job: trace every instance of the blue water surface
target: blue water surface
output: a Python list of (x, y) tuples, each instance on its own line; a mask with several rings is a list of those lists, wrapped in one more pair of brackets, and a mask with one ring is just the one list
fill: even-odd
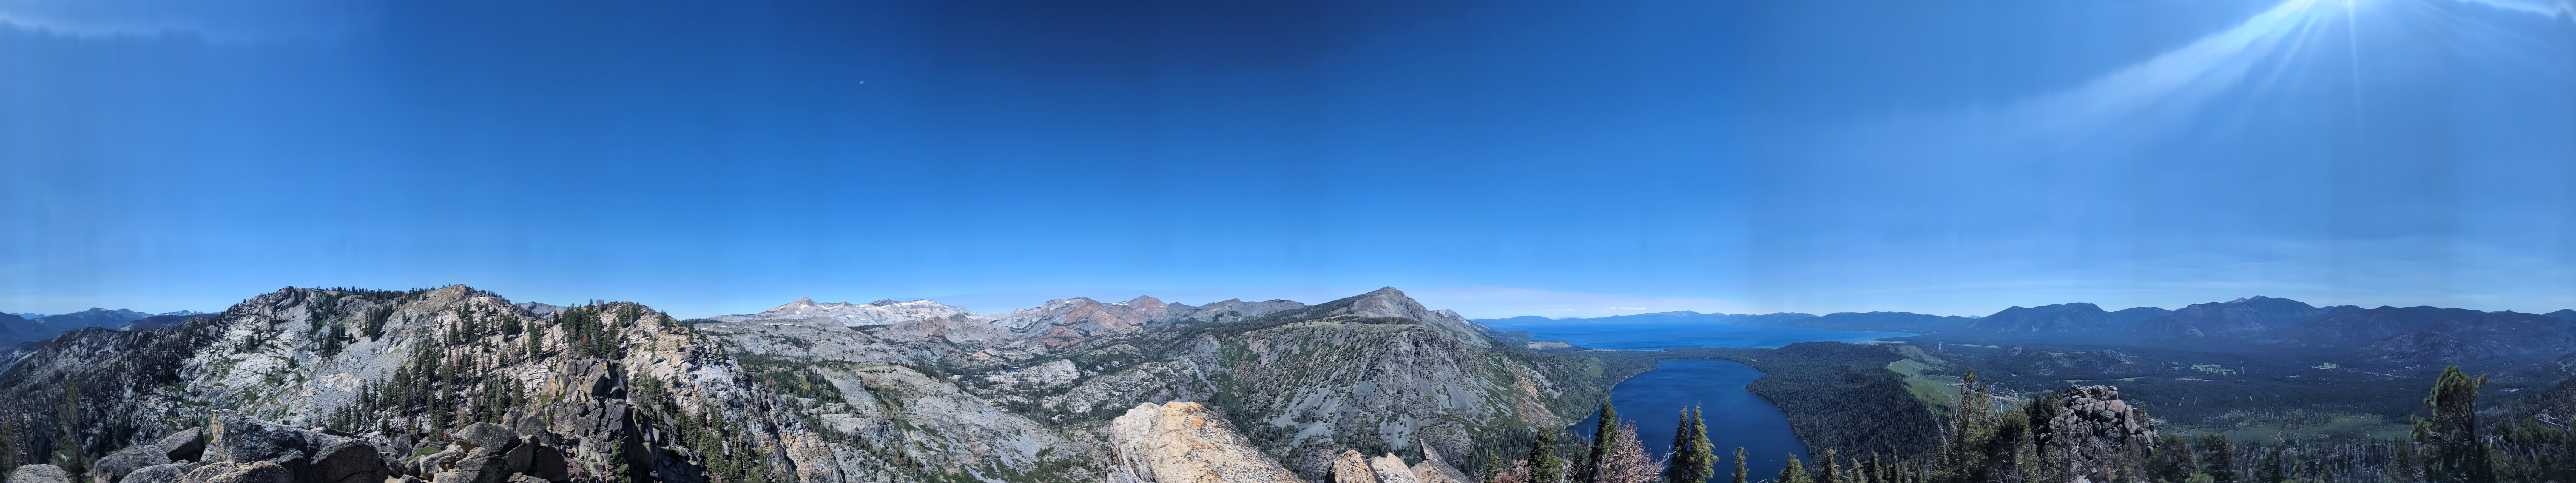
[[(1680, 409), (1695, 405), (1702, 408), (1711, 439), (1722, 459), (1718, 471), (1723, 475), (1732, 471), (1734, 448), (1743, 447), (1748, 453), (1747, 467), (1756, 481), (1777, 473), (1791, 454), (1812, 461), (1803, 444), (1793, 435), (1782, 411), (1744, 387), (1764, 373), (1734, 361), (1694, 359), (1661, 362), (1657, 368), (1625, 380), (1613, 388), (1612, 399), (1621, 419), (1636, 421), (1640, 440), (1655, 457), (1669, 457)], [(1716, 324), (1699, 321), (1659, 323), (1611, 323), (1567, 321), (1511, 324), (1488, 323), (1499, 329), (1530, 331), (1536, 340), (1561, 340), (1583, 347), (1614, 350), (1654, 350), (1691, 347), (1763, 348), (1813, 341), (1853, 342), (1916, 335), (1907, 333), (1842, 331), (1792, 327)], [(1590, 438), (1597, 421), (1594, 415), (1568, 429)]]
[[(1719, 474), (1730, 474), (1733, 465), (1732, 452), (1740, 446), (1748, 452), (1748, 467), (1757, 481), (1765, 475), (1775, 475), (1792, 452), (1808, 459), (1805, 447), (1794, 436), (1782, 412), (1770, 402), (1747, 391), (1745, 386), (1764, 373), (1733, 361), (1692, 359), (1661, 362), (1657, 368), (1624, 381), (1614, 388), (1612, 399), (1621, 419), (1636, 421), (1639, 438), (1649, 452), (1659, 458), (1669, 457), (1678, 421), (1677, 414), (1682, 408), (1699, 405), (1710, 436), (1721, 458)], [(1597, 414), (1568, 429), (1591, 438), (1598, 420)]]

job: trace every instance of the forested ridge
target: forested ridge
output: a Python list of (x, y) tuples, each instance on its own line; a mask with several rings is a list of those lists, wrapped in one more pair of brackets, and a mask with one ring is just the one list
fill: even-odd
[(1962, 379), (1953, 410), (1941, 416), (1937, 444), (1924, 450), (1856, 453), (1822, 447), (1811, 462), (1795, 456), (1776, 472), (1744, 467), (1742, 450), (1734, 451), (1732, 468), (1723, 463), (1727, 452), (1709, 445), (1700, 413), (1685, 412), (1672, 456), (1658, 460), (1619, 452), (1634, 442), (1633, 431), (1620, 434), (1616, 409), (1606, 403), (1600, 408), (1602, 441), (1569, 435), (1541, 434), (1530, 437), (1523, 457), (1499, 465), (1483, 480), (1489, 483), (1597, 483), (1698, 482), (1722, 478), (1739, 483), (1985, 483), (2131, 482), (2144, 483), (2325, 483), (2348, 482), (2419, 483), (2576, 482), (2576, 431), (2569, 418), (2576, 413), (2576, 377), (2481, 413), (2477, 406), (2487, 378), (2470, 376), (2452, 366), (2425, 393), (2409, 438), (2329, 444), (2238, 442), (2218, 433), (2161, 434), (2145, 410), (2122, 399), (2114, 386), (2083, 386), (2006, 398), (1973, 373)]

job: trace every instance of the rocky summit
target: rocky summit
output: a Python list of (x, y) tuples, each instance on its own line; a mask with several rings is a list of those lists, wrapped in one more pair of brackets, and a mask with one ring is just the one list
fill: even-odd
[(289, 288), (257, 296), (217, 314), (185, 315), (153, 327), (85, 328), (13, 349), (0, 363), (0, 456), (11, 483), (393, 483), (1105, 481), (1133, 482), (1278, 481), (1466, 482), (1467, 455), (1512, 435), (1577, 421), (1613, 380), (1599, 359), (1497, 343), (1488, 327), (1420, 304), (1391, 288), (1312, 306), (1283, 300), (1188, 305), (1144, 297), (1117, 303), (1068, 298), (1005, 313), (981, 314), (931, 301), (821, 304), (806, 298), (764, 313), (683, 321), (634, 303), (600, 302), (563, 306), (514, 301), (465, 286), (403, 291)]

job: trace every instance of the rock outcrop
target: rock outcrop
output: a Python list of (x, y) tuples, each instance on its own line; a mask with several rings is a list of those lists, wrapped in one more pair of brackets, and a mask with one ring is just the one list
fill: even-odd
[[(1009, 313), (975, 314), (926, 303), (794, 304), (765, 317), (691, 325), (633, 303), (597, 302), (567, 307), (509, 301), (488, 292), (454, 286), (406, 291), (290, 288), (252, 298), (219, 313), (137, 333), (88, 328), (9, 352), (0, 374), (0, 399), (53, 402), (78, 393), (78, 411), (17, 411), (17, 432), (77, 435), (108, 463), (80, 483), (196, 483), (280, 480), (286, 483), (525, 483), (632, 479), (668, 483), (759, 480), (846, 483), (949, 481), (1097, 481), (1108, 474), (1139, 481), (1192, 481), (1191, 464), (1286, 482), (1323, 477), (1343, 449), (1463, 451), (1486, 430), (1562, 424), (1606, 391), (1598, 360), (1536, 353), (1496, 341), (1457, 314), (1426, 308), (1392, 288), (1313, 306), (1283, 300), (1185, 305), (1144, 297), (1121, 302), (1067, 299)], [(1134, 438), (1119, 446), (1117, 420), (1141, 405), (1163, 411), (1187, 400), (1196, 424), (1225, 428), (1234, 444), (1219, 448), (1155, 446)], [(1371, 480), (1461, 480), (1440, 462), (1377, 457), (1360, 461)]]
[(137, 445), (113, 453), (96, 461), (91, 465), (90, 472), (94, 483), (116, 483), (134, 471), (151, 466), (172, 463), (167, 455), (167, 451), (156, 445)]
[(161, 438), (153, 445), (163, 450), (167, 460), (174, 461), (194, 461), (202, 459), (202, 454), (205, 448), (205, 432), (198, 428), (188, 428)]
[(6, 483), (72, 483), (70, 474), (59, 467), (49, 464), (30, 464), (18, 467), (9, 473)]
[(193, 465), (174, 463), (170, 463), (146, 467), (125, 475), (122, 482), (129, 483), (177, 483), (186, 477), (189, 471), (193, 469)]
[(1141, 404), (1111, 422), (1106, 436), (1117, 459), (1110, 478), (1111, 483), (1156, 483), (1301, 482), (1296, 475), (1250, 444), (1227, 420), (1195, 402), (1173, 402), (1165, 404)]
[(2119, 399), (2118, 389), (2110, 386), (2083, 386), (2064, 389), (2052, 397), (2034, 403), (2039, 405), (2032, 431), (2035, 442), (2045, 451), (2062, 452), (2067, 466), (2063, 469), (2070, 478), (2086, 478), (2090, 481), (2112, 481), (2116, 474), (2124, 474), (2117, 465), (2141, 462), (2158, 441), (2154, 424), (2144, 411)]

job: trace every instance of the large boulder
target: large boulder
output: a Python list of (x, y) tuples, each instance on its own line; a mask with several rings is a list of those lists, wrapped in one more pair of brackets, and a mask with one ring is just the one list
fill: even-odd
[(1368, 464), (1370, 470), (1378, 483), (1421, 483), (1412, 470), (1399, 458), (1390, 453), (1383, 456), (1369, 459)]
[(432, 478), (445, 467), (449, 464), (464, 457), (466, 452), (458, 448), (452, 448), (418, 458), (412, 462), (413, 474), (428, 478)]
[(245, 462), (264, 461), (311, 454), (310, 440), (316, 437), (329, 437), (304, 430), (253, 419), (234, 410), (216, 410), (210, 418), (212, 442), (206, 449), (205, 457), (210, 461)]
[[(210, 417), (211, 442), (203, 453), (209, 459), (238, 464), (257, 462), (265, 462), (286, 471), (293, 483), (377, 483), (389, 476), (384, 454), (371, 442), (329, 432), (294, 428), (254, 419), (235, 411), (220, 410)], [(266, 472), (241, 478), (265, 478)]]
[(345, 439), (319, 449), (304, 472), (302, 483), (376, 483), (387, 477), (385, 464), (381, 453), (373, 444), (353, 439)]
[(1328, 472), (1325, 479), (1326, 483), (1381, 483), (1376, 476), (1377, 472), (1371, 468), (1368, 458), (1353, 450), (1344, 450), (1335, 461)]
[(180, 464), (170, 463), (150, 466), (136, 470), (124, 476), (122, 480), (125, 483), (180, 483), (187, 475), (189, 468)]
[(172, 461), (203, 461), (202, 454), (205, 447), (205, 432), (198, 428), (189, 428), (162, 438), (154, 445), (165, 450), (165, 457)]
[(91, 475), (95, 483), (116, 483), (132, 472), (146, 467), (171, 463), (166, 451), (157, 445), (137, 445), (120, 450), (98, 460), (92, 466)]
[[(295, 472), (286, 466), (266, 461), (259, 461), (250, 463), (228, 463), (221, 466), (209, 465), (191, 473), (190, 479), (195, 479), (201, 474), (205, 474), (204, 483), (295, 483), (294, 478)], [(209, 474), (209, 470), (220, 470)]]
[(13, 470), (8, 476), (6, 483), (72, 483), (69, 473), (59, 467), (48, 464), (32, 464), (21, 466)]
[(1301, 482), (1297, 477), (1274, 459), (1256, 448), (1223, 417), (1197, 403), (1173, 402), (1165, 404), (1140, 404), (1109, 423), (1108, 440), (1116, 459), (1109, 480), (1114, 483), (1278, 483)]
[(1412, 466), (1413, 474), (1424, 483), (1473, 483), (1477, 480), (1472, 480), (1461, 471), (1443, 461), (1441, 456), (1433, 445), (1425, 444), (1420, 446), (1424, 459)]
[(496, 451), (505, 451), (518, 442), (519, 435), (506, 427), (497, 424), (482, 422), (454, 430), (450, 434), (457, 444), (463, 445), (468, 450), (479, 448), (490, 448)]

